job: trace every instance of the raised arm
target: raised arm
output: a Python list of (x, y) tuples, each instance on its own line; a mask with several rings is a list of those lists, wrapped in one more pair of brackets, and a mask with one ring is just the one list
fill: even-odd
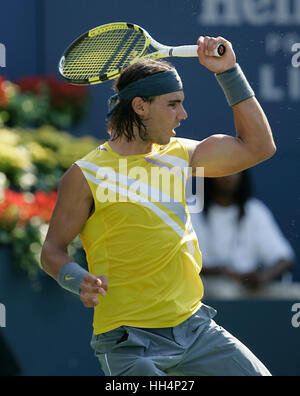
[[(271, 157), (275, 153), (276, 149), (269, 123), (257, 99), (249, 94), (248, 98), (236, 104), (232, 105), (236, 133), (235, 137), (223, 134), (219, 134), (213, 135), (201, 141), (182, 139), (188, 149), (190, 157), (190, 166), (194, 168), (199, 167), (204, 167), (205, 177), (217, 177), (224, 176), (235, 173), (253, 166)], [(200, 63), (218, 75), (228, 76), (228, 71), (237, 67), (236, 62), (236, 57), (230, 42), (222, 38), (200, 37), (198, 44), (199, 48), (198, 53)], [(227, 49), (226, 54), (221, 58), (217, 58), (213, 56), (213, 51), (219, 42), (224, 43)], [(235, 95), (239, 95), (235, 84)], [(212, 113), (216, 114), (216, 109), (212, 109)]]

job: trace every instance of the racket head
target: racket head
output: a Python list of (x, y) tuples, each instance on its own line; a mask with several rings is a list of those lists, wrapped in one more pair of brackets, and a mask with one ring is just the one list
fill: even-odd
[(66, 50), (59, 61), (58, 70), (63, 79), (72, 84), (78, 85), (89, 85), (98, 84), (116, 78), (124, 68), (137, 61), (147, 53), (151, 54), (158, 53), (156, 48), (149, 49), (151, 46), (151, 37), (144, 29), (137, 25), (124, 22), (118, 22), (99, 26), (86, 32), (74, 41)]

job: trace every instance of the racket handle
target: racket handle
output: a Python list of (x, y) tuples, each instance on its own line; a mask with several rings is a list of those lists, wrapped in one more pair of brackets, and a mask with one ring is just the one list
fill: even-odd
[[(171, 48), (169, 52), (169, 56), (176, 57), (198, 57), (198, 48), (200, 48), (196, 45), (188, 45), (184, 46), (180, 46)], [(226, 49), (225, 45), (220, 43), (216, 49), (215, 48), (215, 52), (214, 56), (219, 57), (223, 56), (225, 54), (226, 50)]]

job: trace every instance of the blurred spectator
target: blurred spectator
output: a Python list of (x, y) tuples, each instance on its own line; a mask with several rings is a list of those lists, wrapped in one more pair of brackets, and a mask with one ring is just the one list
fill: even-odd
[(204, 284), (205, 298), (233, 299), (254, 297), (259, 298), (268, 298), (287, 299), (300, 298), (300, 285), (291, 282), (291, 269), (295, 258), (293, 250), (288, 241), (283, 235), (270, 211), (262, 201), (252, 197), (249, 170), (234, 175), (218, 178), (204, 178), (204, 211), (199, 214), (192, 214), (193, 225), (198, 238), (203, 257), (203, 268), (201, 273)]
[(20, 375), (20, 368), (18, 363), (15, 357), (10, 349), (7, 344), (1, 333), (0, 334), (0, 377), (3, 376), (16, 376)]

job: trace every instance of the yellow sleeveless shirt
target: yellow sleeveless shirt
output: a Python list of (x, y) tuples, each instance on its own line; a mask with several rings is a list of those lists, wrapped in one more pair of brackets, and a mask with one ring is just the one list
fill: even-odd
[(154, 145), (151, 153), (140, 155), (122, 156), (113, 151), (107, 142), (90, 153), (76, 163), (81, 169), (90, 187), (95, 203), (95, 212), (87, 221), (81, 233), (82, 242), (85, 250), (90, 273), (97, 275), (106, 275), (108, 279), (108, 290), (105, 297), (100, 297), (100, 303), (94, 310), (94, 333), (98, 334), (106, 332), (123, 325), (145, 328), (173, 327), (187, 319), (200, 308), (203, 294), (203, 286), (199, 274), (203, 265), (196, 235), (193, 229), (185, 198), (186, 171), (189, 164), (189, 155), (183, 144), (174, 137), (167, 146)]

